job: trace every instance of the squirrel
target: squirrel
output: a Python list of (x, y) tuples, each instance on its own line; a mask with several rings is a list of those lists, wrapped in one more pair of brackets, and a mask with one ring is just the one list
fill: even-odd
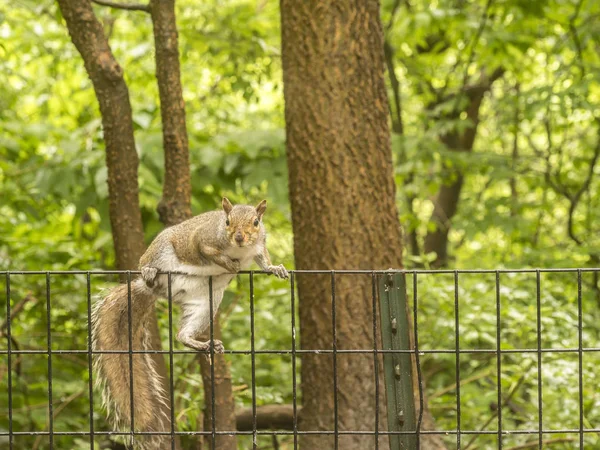
[[(289, 277), (284, 265), (272, 265), (266, 245), (266, 233), (262, 219), (266, 209), (266, 199), (255, 207), (248, 205), (234, 205), (226, 198), (222, 198), (222, 210), (206, 212), (164, 230), (154, 239), (140, 259), (141, 276), (126, 284), (115, 287), (95, 305), (92, 318), (93, 351), (128, 351), (131, 327), (132, 351), (150, 350), (149, 322), (154, 302), (160, 297), (167, 298), (169, 293), (168, 272), (176, 272), (171, 275), (171, 299), (181, 306), (181, 317), (177, 339), (187, 347), (200, 351), (210, 350), (210, 341), (199, 340), (210, 324), (210, 304), (209, 277), (212, 277), (212, 294), (213, 314), (218, 310), (225, 289), (238, 271), (249, 267), (253, 261), (263, 270), (284, 279)], [(167, 417), (160, 415), (167, 398), (151, 354), (134, 353), (132, 357), (133, 377), (134, 429), (138, 431), (165, 432)], [(95, 362), (103, 403), (116, 428), (131, 429), (130, 416), (130, 355), (126, 353), (100, 353)], [(147, 450), (164, 448), (166, 436), (146, 435), (142, 441), (136, 443), (136, 448)], [(214, 351), (221, 354), (224, 350), (222, 341), (214, 340)]]

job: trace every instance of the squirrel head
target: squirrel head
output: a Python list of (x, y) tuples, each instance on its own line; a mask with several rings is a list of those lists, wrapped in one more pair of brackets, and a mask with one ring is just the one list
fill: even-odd
[(254, 245), (257, 241), (261, 234), (262, 220), (267, 204), (266, 200), (263, 200), (255, 207), (248, 205), (233, 205), (225, 196), (222, 200), (222, 206), (226, 216), (225, 224), (228, 241), (232, 246), (243, 247)]

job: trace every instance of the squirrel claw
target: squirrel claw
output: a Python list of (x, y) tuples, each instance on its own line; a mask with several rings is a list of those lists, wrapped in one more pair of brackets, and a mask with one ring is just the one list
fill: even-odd
[(142, 278), (145, 282), (148, 287), (151, 288), (154, 286), (155, 279), (157, 275), (158, 271), (158, 269), (153, 267), (148, 267), (146, 266), (141, 268), (141, 276)]
[(229, 268), (230, 272), (232, 273), (236, 273), (240, 271), (241, 267), (240, 261), (236, 259), (234, 259), (231, 261), (231, 265)]
[[(223, 354), (224, 352), (224, 346), (221, 340), (215, 340), (213, 341), (214, 345), (214, 352), (218, 354)], [(209, 343), (210, 345), (210, 342)]]
[[(196, 350), (200, 352), (206, 352), (210, 355), (211, 344), (211, 340), (205, 341), (201, 341), (191, 338), (184, 334), (183, 336), (180, 332), (176, 338), (187, 347)], [(213, 339), (214, 353), (224, 353), (224, 346), (221, 340)]]
[(280, 265), (276, 266), (273, 265), (269, 266), (267, 270), (278, 278), (285, 279), (289, 278), (289, 274), (285, 268), (281, 263)]

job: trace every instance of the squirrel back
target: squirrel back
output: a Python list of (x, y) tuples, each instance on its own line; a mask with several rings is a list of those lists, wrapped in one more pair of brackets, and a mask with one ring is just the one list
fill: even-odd
[(179, 263), (201, 266), (212, 264), (210, 260), (203, 257), (199, 249), (204, 246), (208, 246), (225, 253), (228, 248), (237, 248), (236, 237), (243, 236), (244, 240), (244, 247), (258, 246), (260, 251), (265, 244), (266, 236), (264, 225), (257, 215), (257, 211), (262, 214), (266, 205), (259, 209), (262, 203), (257, 208), (247, 205), (239, 205), (231, 206), (228, 213), (223, 209), (203, 213), (164, 230), (154, 239), (140, 260), (140, 267), (147, 266), (156, 267), (163, 271), (172, 270), (174, 264), (170, 261), (164, 261), (171, 256), (163, 250), (167, 248), (172, 248)]

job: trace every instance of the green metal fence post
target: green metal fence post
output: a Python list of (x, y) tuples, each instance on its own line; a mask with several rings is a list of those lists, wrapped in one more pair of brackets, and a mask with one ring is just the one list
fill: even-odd
[[(388, 426), (388, 431), (413, 432), (409, 434), (390, 434), (390, 450), (417, 450), (416, 423), (411, 360), (411, 353), (406, 352), (400, 353), (392, 353), (384, 353), (384, 372), (386, 389)], [(405, 273), (389, 273), (381, 276), (379, 280), (379, 294), (381, 322), (382, 345), (384, 350), (411, 350), (410, 345), (407, 311)]]

